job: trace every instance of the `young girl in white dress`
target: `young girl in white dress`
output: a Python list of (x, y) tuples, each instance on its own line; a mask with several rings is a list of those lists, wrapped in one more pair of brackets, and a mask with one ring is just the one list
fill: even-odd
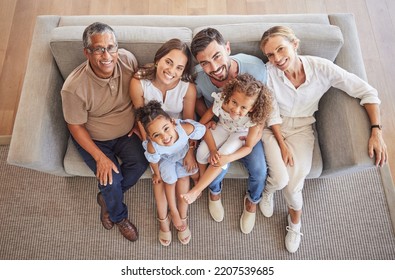
[[(227, 83), (221, 93), (213, 93), (214, 101), (213, 105), (201, 118), (200, 123), (206, 124), (209, 123), (214, 115), (219, 118), (217, 125), (214, 129), (208, 129), (197, 151), (197, 161), (204, 172), (200, 177), (199, 182), (187, 193), (182, 196), (189, 204), (194, 202), (205, 188), (209, 185), (227, 164), (248, 155), (257, 142), (260, 137), (265, 120), (268, 118), (272, 110), (272, 95), (265, 85), (249, 74), (241, 74)], [(246, 216), (255, 214), (244, 210), (241, 220), (241, 230), (245, 233), (250, 232), (254, 225), (255, 219), (250, 219)], [(247, 193), (244, 199), (250, 199)], [(244, 224), (244, 221), (252, 221)], [(204, 167), (209, 163), (207, 169)]]
[[(181, 200), (177, 202), (176, 197), (180, 197), (179, 189), (183, 190), (183, 185), (189, 184), (189, 176), (198, 172), (197, 168), (189, 172), (183, 164), (183, 160), (190, 147), (189, 144), (189, 139), (198, 140), (202, 138), (206, 130), (205, 126), (195, 121), (189, 119), (183, 120), (177, 119), (173, 119), (161, 108), (161, 104), (157, 101), (153, 100), (146, 105), (137, 109), (136, 114), (138, 120), (143, 127), (146, 133), (147, 139), (143, 142), (143, 146), (146, 151), (145, 155), (151, 166), (153, 174), (153, 182), (156, 184), (163, 180), (165, 187), (165, 192), (170, 211), (170, 215), (178, 231), (178, 238), (182, 244), (188, 244), (191, 238), (191, 233), (186, 222), (187, 217), (180, 216), (179, 208), (188, 206), (185, 201)], [(171, 231), (160, 231), (159, 239), (163, 246), (168, 246), (171, 241)], [(170, 223), (169, 216), (166, 221)]]
[[(271, 109), (271, 103), (269, 99), (269, 95), (262, 94), (263, 99), (261, 100), (263, 104), (254, 104), (258, 96), (252, 96), (258, 91), (262, 90), (261, 85), (254, 83), (255, 79), (250, 74), (241, 74), (239, 77), (229, 82), (225, 87), (222, 92), (218, 93), (213, 92), (211, 96), (214, 98), (213, 104), (200, 119), (200, 123), (204, 124), (208, 124), (215, 115), (219, 120), (214, 128), (207, 131), (203, 141), (200, 144), (197, 151), (197, 160), (199, 164), (199, 168), (202, 176), (208, 163), (215, 165), (221, 155), (228, 155), (233, 153), (243, 146), (244, 142), (244, 138), (248, 135), (249, 128), (254, 127), (257, 123), (252, 120), (248, 110), (248, 105), (252, 104), (251, 108), (255, 110), (254, 120), (264, 120), (268, 115)], [(241, 107), (240, 111), (236, 111), (233, 107), (236, 101), (232, 98), (239, 94), (246, 101), (250, 98), (250, 104)], [(259, 106), (259, 109), (252, 108)], [(226, 168), (225, 164), (222, 168)]]

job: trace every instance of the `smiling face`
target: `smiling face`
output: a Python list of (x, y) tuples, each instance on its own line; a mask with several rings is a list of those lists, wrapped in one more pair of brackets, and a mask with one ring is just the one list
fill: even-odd
[(297, 56), (296, 50), (298, 46), (298, 41), (291, 42), (282, 36), (278, 35), (279, 36), (273, 36), (268, 39), (262, 50), (267, 57), (270, 63), (271, 63), (275, 66), (282, 71), (290, 70), (295, 63)]
[(174, 144), (178, 139), (178, 134), (175, 129), (175, 123), (171, 120), (161, 115), (160, 115), (154, 119), (148, 126), (147, 129), (147, 133), (151, 141), (152, 141), (162, 146), (170, 146)]
[(231, 64), (231, 60), (229, 56), (230, 50), (229, 42), (225, 45), (220, 45), (217, 41), (213, 40), (204, 50), (197, 53), (196, 58), (206, 74), (212, 79), (219, 82), (225, 81), (229, 75), (229, 71)]
[(116, 46), (115, 38), (114, 38), (113, 34), (109, 33), (105, 33), (99, 34), (92, 35), (90, 39), (92, 44), (87, 48), (84, 49), (84, 53), (88, 60), (92, 69), (96, 75), (100, 78), (107, 78), (111, 77), (114, 71), (118, 58), (118, 51), (111, 54), (107, 51), (101, 54), (96, 54), (90, 50), (101, 47), (104, 48), (108, 48), (112, 46)]
[(157, 81), (166, 85), (172, 85), (178, 83), (185, 69), (188, 60), (186, 56), (182, 51), (177, 49), (174, 49), (157, 61), (156, 79)]
[(231, 118), (235, 120), (243, 117), (253, 110), (255, 102), (256, 102), (257, 96), (247, 96), (243, 93), (236, 90), (229, 99), (229, 101), (227, 104), (223, 104), (223, 109), (227, 112), (228, 112)]

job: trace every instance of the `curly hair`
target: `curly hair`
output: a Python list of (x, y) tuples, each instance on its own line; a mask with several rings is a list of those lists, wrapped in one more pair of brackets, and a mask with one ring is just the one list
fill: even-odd
[(248, 74), (240, 74), (235, 78), (231, 80), (224, 86), (222, 94), (222, 98), (225, 104), (229, 102), (232, 95), (236, 91), (243, 93), (248, 97), (252, 97), (256, 96), (256, 99), (252, 109), (248, 114), (252, 122), (259, 124), (264, 124), (266, 120), (269, 116), (272, 110), (272, 106), (273, 98), (271, 91), (261, 82), (255, 79), (252, 75)]
[(140, 121), (146, 131), (148, 131), (147, 129), (151, 122), (157, 118), (157, 117), (161, 116), (167, 119), (171, 120), (171, 117), (162, 109), (161, 104), (161, 103), (155, 100), (153, 100), (149, 102), (149, 103), (142, 107), (138, 108), (135, 112), (137, 121)]

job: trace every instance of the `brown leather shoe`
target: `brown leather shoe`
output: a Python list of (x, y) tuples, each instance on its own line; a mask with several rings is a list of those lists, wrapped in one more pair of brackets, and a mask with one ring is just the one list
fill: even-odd
[(121, 221), (121, 222), (115, 224), (118, 226), (119, 230), (124, 237), (130, 241), (136, 241), (138, 238), (138, 231), (136, 227), (127, 219), (126, 218)]
[(114, 224), (110, 219), (105, 202), (100, 192), (97, 195), (97, 202), (101, 208), (100, 218), (103, 226), (105, 229), (109, 230), (113, 228)]

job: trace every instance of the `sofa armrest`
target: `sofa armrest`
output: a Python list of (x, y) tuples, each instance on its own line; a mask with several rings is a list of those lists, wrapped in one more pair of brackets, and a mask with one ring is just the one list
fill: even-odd
[(62, 78), (53, 58), (50, 48), (49, 41), (51, 30), (57, 26), (60, 18), (59, 16), (39, 16), (37, 19), (30, 51), (28, 63), (16, 117), (11, 141), (7, 161), (11, 164), (61, 176), (68, 176), (63, 167), (63, 160), (67, 145), (68, 135), (67, 127), (63, 117), (60, 92), (63, 82)]
[[(340, 90), (332, 88), (323, 96), (320, 102), (318, 111), (316, 115), (317, 121), (317, 129), (323, 161), (323, 168), (322, 177), (326, 177), (343, 174), (359, 170), (373, 165), (374, 161), (368, 157), (368, 141), (370, 134), (370, 123), (365, 109), (359, 104), (360, 100), (351, 97)], [(346, 70), (355, 74), (366, 81), (366, 74), (356, 26), (353, 14), (333, 14), (329, 16), (330, 23), (337, 26), (341, 29), (344, 40), (344, 44), (337, 57), (335, 63)]]
[(323, 163), (323, 171), (321, 177), (326, 177), (344, 174), (362, 169), (373, 165), (373, 160), (368, 157), (368, 142), (370, 130), (369, 120), (364, 108), (359, 104), (359, 100), (355, 99), (338, 89), (331, 88), (320, 101), (319, 108), (317, 115), (317, 129)]

